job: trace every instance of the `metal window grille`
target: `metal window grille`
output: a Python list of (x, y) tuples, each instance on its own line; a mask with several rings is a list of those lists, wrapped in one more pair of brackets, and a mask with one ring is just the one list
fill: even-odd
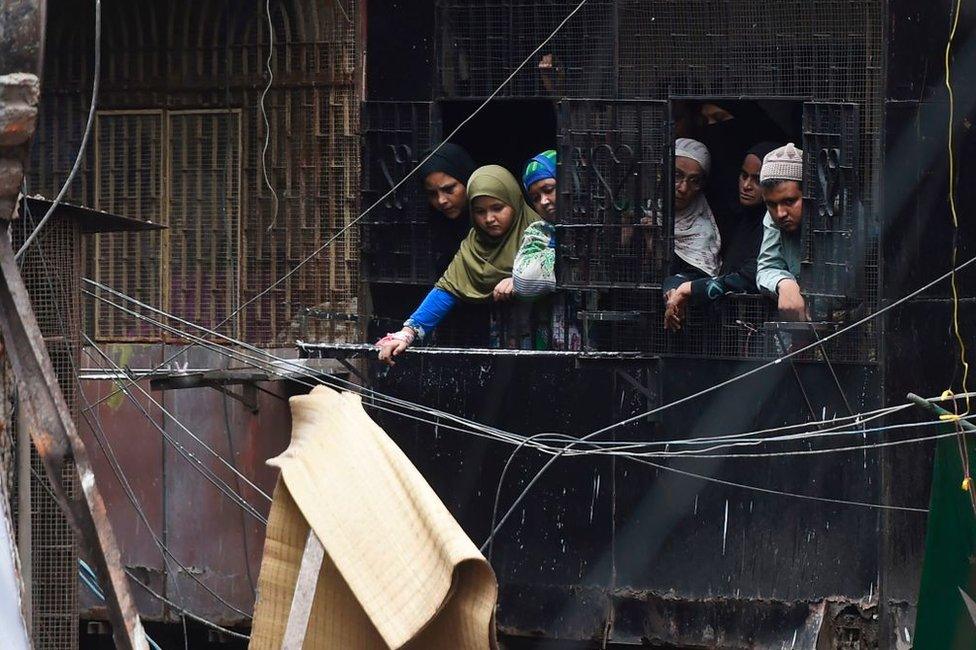
[[(243, 229), (244, 269), (242, 273), (242, 299), (253, 302), (243, 313), (243, 335), (249, 342), (291, 344), (300, 328), (299, 316), (307, 306), (343, 316), (358, 314), (358, 296), (360, 245), (359, 228), (353, 222), (357, 216), (359, 179), (358, 102), (354, 87), (332, 86), (320, 89), (305, 89), (300, 92), (269, 93), (268, 101), (272, 135), (268, 158), (272, 182), (279, 194), (279, 213), (277, 219), (272, 218), (272, 196), (264, 184), (259, 161), (264, 129), (244, 129), (245, 166), (242, 197), (246, 202)], [(355, 320), (321, 319), (310, 324), (309, 336), (316, 340), (352, 340), (356, 335)], [(304, 263), (301, 268), (265, 294), (266, 289)]]
[[(164, 177), (164, 140), (162, 111), (137, 111), (133, 112), (102, 112), (97, 117), (95, 136), (95, 208), (129, 217), (166, 224)], [(164, 307), (162, 279), (166, 272), (163, 246), (165, 234), (154, 233), (109, 233), (97, 235), (95, 239), (94, 270), (98, 281), (147, 303)], [(102, 340), (150, 339), (159, 336), (154, 328), (100, 302), (94, 304), (94, 329), (96, 337)]]
[[(417, 178), (408, 178), (393, 194), (370, 211), (361, 224), (363, 273), (368, 281), (430, 285), (436, 278), (431, 254), (430, 210)], [(365, 102), (363, 108), (361, 205), (364, 210), (373, 204), (417, 165), (426, 151), (439, 141), (439, 134), (432, 131), (433, 126), (439, 124), (435, 104), (428, 102)]]
[[(873, 209), (877, 188), (881, 120), (884, 4), (881, 0), (858, 0), (854, 2), (791, 0), (773, 3), (721, 0), (681, 3), (670, 0), (618, 0), (590, 6), (596, 13), (579, 12), (545, 50), (564, 66), (549, 78), (536, 61), (521, 72), (502, 92), (513, 95), (611, 99), (732, 98), (788, 98), (808, 101), (804, 130), (812, 148), (823, 149), (830, 138), (843, 139), (845, 200), (856, 203), (842, 227), (810, 223), (806, 276), (815, 294), (845, 295), (844, 302), (815, 295), (821, 317), (843, 321), (875, 306), (879, 279), (876, 218)], [(644, 338), (664, 337), (656, 320), (660, 299), (628, 292), (624, 287), (659, 283), (653, 269), (663, 268), (652, 254), (643, 267), (621, 252), (620, 241), (663, 241), (626, 225), (611, 225), (599, 210), (587, 210), (588, 222), (580, 222), (578, 206), (564, 207), (577, 190), (566, 186), (577, 179), (563, 173), (561, 180), (560, 279), (563, 286), (590, 291), (586, 330), (595, 332), (591, 344), (608, 350), (616, 346), (704, 355), (715, 354), (714, 339), (706, 329), (722, 321), (722, 316), (690, 315), (703, 329), (697, 344), (690, 333), (664, 341), (627, 341), (626, 330), (640, 330), (649, 319), (655, 322)], [(436, 83), (442, 98), (486, 96), (574, 6), (574, 2), (536, 3), (513, 0), (446, 0), (438, 4)], [(876, 329), (867, 328), (835, 349), (835, 359), (866, 361), (876, 358)], [(780, 342), (753, 344), (773, 336), (769, 333), (750, 337), (749, 354), (771, 354)], [(670, 154), (661, 148), (658, 165), (664, 167)], [(577, 52), (559, 52), (564, 43), (572, 44)], [(561, 161), (571, 160), (569, 151), (560, 148)], [(825, 102), (853, 108), (827, 109)], [(653, 218), (644, 229), (651, 230), (657, 225)], [(519, 31), (528, 24), (532, 33)]]
[[(79, 406), (74, 370), (79, 360), (81, 316), (80, 303), (81, 234), (78, 222), (54, 216), (23, 257), (21, 271), (41, 333), (46, 345), (69, 412), (77, 419)], [(35, 649), (62, 650), (78, 647), (77, 541), (72, 527), (61, 511), (56, 499), (49, 493), (45, 469), (36, 451), (32, 449), (30, 487), (32, 636)], [(41, 215), (24, 215), (11, 224), (11, 239), (16, 249), (36, 226)], [(73, 466), (69, 459), (61, 467), (69, 495), (78, 489)], [(16, 485), (12, 495), (13, 503), (18, 504)], [(11, 429), (16, 432), (16, 419)]]
[(802, 235), (804, 287), (808, 295), (826, 302), (843, 302), (854, 290), (854, 278), (858, 264), (859, 251), (865, 244), (861, 226), (857, 156), (858, 113), (856, 105), (811, 103), (804, 106), (803, 148), (805, 153), (804, 168), (804, 214)]
[(168, 114), (167, 221), (169, 228), (163, 236), (168, 240), (169, 279), (168, 286), (168, 310), (194, 322), (214, 326), (228, 318), (239, 304), (238, 270), (240, 255), (240, 114), (235, 111), (181, 111)]
[(669, 255), (671, 236), (669, 169), (671, 148), (667, 102), (628, 101), (563, 100), (559, 112), (559, 206), (563, 217), (559, 227), (561, 286), (577, 288), (660, 288)]
[[(140, 4), (109, 2), (103, 10), (103, 62), (98, 129), (85, 169), (72, 188), (71, 201), (141, 218), (169, 219), (170, 233), (99, 236), (90, 273), (122, 291), (212, 328), (243, 301), (258, 298), (223, 328), (257, 344), (288, 343), (297, 332), (298, 317), (312, 307), (346, 316), (358, 313), (359, 228), (344, 229), (358, 213), (359, 161), (356, 27), (342, 15), (356, 16), (357, 2), (276, 0), (271, 7), (275, 46), (271, 62), (275, 82), (266, 99), (269, 124), (268, 173), (279, 199), (276, 217), (260, 161), (266, 130), (258, 105), (266, 78), (264, 67), (269, 44), (264, 4), (212, 0), (169, 2), (153, 0)], [(91, 79), (92, 7), (58, 0), (51, 5), (44, 89), (30, 178), (32, 191), (55, 194), (73, 161), (87, 113)], [(99, 340), (162, 340), (160, 331), (97, 304), (91, 329)], [(350, 338), (357, 329), (355, 318), (313, 322), (306, 335), (327, 340)], [(263, 291), (335, 236), (335, 240), (269, 293)], [(238, 165), (238, 174), (221, 174), (224, 164)], [(116, 145), (120, 138), (130, 138), (125, 148)]]
[(384, 282), (402, 284), (430, 285), (436, 280), (432, 257), (429, 252), (431, 242), (430, 229), (426, 223), (407, 223), (396, 226), (383, 223), (365, 223), (363, 227), (363, 251), (362, 256), (363, 266), (368, 278), (371, 282)]
[(671, 247), (670, 189), (671, 145), (668, 104), (660, 101), (564, 100), (559, 104), (559, 204), (562, 219), (557, 228), (557, 264), (559, 288), (585, 291), (588, 297), (578, 315), (582, 323), (583, 346), (600, 349), (655, 350), (663, 346), (663, 336), (653, 322), (663, 322), (660, 287), (666, 273)]

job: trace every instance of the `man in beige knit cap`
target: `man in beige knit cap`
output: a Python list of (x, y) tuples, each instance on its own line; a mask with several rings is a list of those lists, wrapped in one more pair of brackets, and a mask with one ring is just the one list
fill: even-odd
[(763, 222), (764, 232), (759, 254), (756, 282), (761, 292), (776, 300), (781, 319), (789, 320), (808, 320), (807, 309), (799, 283), (801, 248), (800, 237), (803, 214), (803, 196), (802, 192), (803, 164), (802, 151), (790, 143), (772, 151), (764, 157), (760, 177), (764, 200), (768, 211)]

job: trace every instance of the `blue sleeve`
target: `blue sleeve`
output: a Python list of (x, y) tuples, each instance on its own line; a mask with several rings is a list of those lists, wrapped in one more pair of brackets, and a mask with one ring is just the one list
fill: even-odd
[(406, 322), (405, 326), (410, 327), (415, 330), (420, 339), (436, 327), (457, 303), (457, 298), (449, 292), (436, 286), (429, 293)]

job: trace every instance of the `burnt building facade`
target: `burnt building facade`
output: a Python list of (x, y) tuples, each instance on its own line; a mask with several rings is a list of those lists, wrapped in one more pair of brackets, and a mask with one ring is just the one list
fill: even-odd
[[(526, 435), (554, 430), (579, 436), (660, 407), (763, 365), (796, 343), (829, 336), (923, 285), (949, 269), (954, 235), (946, 204), (948, 116), (942, 62), (953, 9), (946, 1), (923, 11), (903, 0), (740, 2), (600, 0), (578, 3), (481, 0), (271, 2), (270, 33), (263, 2), (105, 3), (97, 126), (73, 201), (168, 226), (155, 233), (98, 235), (85, 264), (89, 277), (181, 318), (287, 356), (340, 357), (343, 345), (392, 330), (435, 279), (436, 229), (416, 178), (383, 196), (492, 94), (496, 96), (453, 136), (479, 163), (501, 163), (513, 171), (540, 149), (557, 148), (559, 164), (558, 284), (563, 314), (551, 320), (545, 347), (528, 355), (489, 350), (485, 314), (459, 318), (438, 334), (434, 347), (473, 347), (407, 355), (390, 373), (365, 363), (364, 379), (376, 390)], [(926, 508), (930, 451), (922, 444), (846, 453), (754, 458), (631, 459), (608, 456), (566, 457), (537, 484), (495, 540), (492, 561), (502, 587), (497, 622), (508, 637), (699, 647), (893, 647), (911, 636), (926, 514), (877, 506)], [(771, 138), (794, 141), (804, 152), (803, 280), (817, 326), (800, 332), (778, 322), (773, 304), (758, 296), (731, 298), (714, 314), (695, 313), (679, 335), (664, 332), (661, 286), (671, 254), (673, 146), (690, 106), (717, 104)], [(670, 440), (772, 428), (898, 405), (908, 390), (932, 396), (957, 381), (948, 326), (948, 285), (943, 284), (801, 356), (605, 434), (606, 441)], [(150, 424), (88, 354), (85, 386), (103, 437), (115, 444), (146, 514), (171, 550), (234, 607), (219, 602), (160, 555), (104, 457), (99, 466), (126, 560), (156, 589), (219, 622), (246, 627), (264, 531), (198, 477), (160, 436), (160, 428), (190, 445), (171, 417), (149, 403)], [(77, 150), (91, 91), (92, 16), (86, 2), (51, 2), (42, 108), (29, 183), (32, 191), (53, 194)], [(476, 543), (488, 536), (498, 479), (513, 449), (377, 411), (376, 418), (400, 442)], [(275, 478), (262, 462), (288, 444), (287, 384), (255, 380), (264, 388), (252, 410), (214, 390), (159, 392), (162, 405), (267, 491)], [(83, 329), (123, 369), (157, 369), (186, 341), (96, 300), (86, 300)], [(972, 207), (969, 125), (976, 95), (960, 86), (955, 97), (959, 213)], [(521, 450), (500, 489), (503, 506), (518, 494), (546, 458)], [(216, 350), (198, 347), (161, 370), (226, 368), (231, 362)], [(966, 80), (974, 13), (964, 7), (956, 39), (956, 77)], [(148, 619), (178, 621), (176, 614), (146, 593), (136, 593)], [(958, 260), (972, 255), (970, 226), (960, 223)], [(233, 485), (225, 466), (207, 460), (208, 467)], [(254, 489), (237, 485), (246, 499), (261, 502)]]
[[(513, 170), (540, 149), (555, 145), (559, 158), (558, 284), (573, 306), (576, 330), (552, 330), (561, 349), (577, 331), (584, 350), (570, 361), (559, 357), (425, 357), (421, 355), (376, 378), (375, 387), (521, 432), (563, 431), (581, 435), (696, 393), (783, 354), (785, 332), (768, 300), (748, 297), (729, 300), (717, 315), (691, 314), (691, 324), (677, 336), (663, 331), (660, 286), (669, 256), (672, 143), (691, 104), (709, 101), (748, 118), (757, 108), (776, 125), (759, 125), (753, 139), (791, 140), (805, 151), (802, 283), (824, 337), (890, 304), (948, 270), (955, 240), (959, 262), (971, 255), (971, 228), (962, 225), (954, 238), (947, 200), (949, 115), (943, 61), (954, 9), (946, 3), (925, 13), (903, 2), (706, 3), (624, 2), (586, 3), (538, 53), (530, 55), (577, 3), (434, 2), (420, 18), (415, 5), (368, 15), (367, 68), (363, 164), (364, 203), (388, 188), (374, 171), (386, 145), (388, 166), (403, 160), (452, 130), (528, 56), (528, 62), (487, 107), (453, 137), (482, 162), (501, 162)], [(502, 585), (498, 622), (514, 634), (702, 647), (815, 647), (894, 647), (911, 642), (926, 515), (897, 508), (926, 508), (931, 448), (912, 444), (852, 453), (665, 461), (652, 467), (627, 460), (569, 460), (538, 483), (496, 541), (494, 563)], [(943, 284), (827, 342), (818, 351), (606, 434), (607, 439), (668, 440), (778, 426), (901, 403), (909, 390), (936, 395), (962, 378), (951, 341), (949, 283)], [(486, 538), (498, 477), (511, 451), (441, 435), (431, 450), (430, 431), (419, 425), (405, 444), (477, 541)], [(389, 282), (430, 284), (406, 259), (371, 249), (370, 231), (390, 232), (389, 222), (407, 222), (399, 232), (423, 231), (427, 217), (421, 196), (399, 193), (364, 230), (363, 276), (385, 297)], [(954, 128), (958, 206), (971, 205), (968, 125), (974, 109), (972, 94), (956, 87)], [(516, 497), (546, 459), (527, 453), (502, 485), (502, 507)], [(975, 16), (963, 7), (953, 50), (957, 80), (967, 75), (964, 52)], [(406, 24), (425, 60), (396, 58), (388, 33)], [(403, 316), (373, 300), (377, 334)], [(625, 232), (642, 228), (647, 247), (622, 246)], [(611, 361), (586, 351), (637, 353), (638, 359)]]

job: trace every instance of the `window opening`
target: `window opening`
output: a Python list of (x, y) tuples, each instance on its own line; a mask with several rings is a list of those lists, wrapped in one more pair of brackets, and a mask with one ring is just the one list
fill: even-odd
[[(675, 137), (691, 138), (702, 142), (710, 152), (711, 168), (702, 190), (716, 222), (722, 243), (720, 250), (722, 257), (741, 242), (736, 240), (744, 234), (740, 230), (743, 206), (739, 194), (739, 181), (743, 160), (750, 147), (762, 142), (785, 144), (790, 141), (802, 149), (801, 127), (803, 105), (801, 100), (771, 99), (734, 99), (695, 97), (671, 100)], [(678, 332), (666, 332), (659, 323), (654, 331), (665, 340), (657, 347), (671, 354), (735, 358), (764, 357), (777, 348), (768, 340), (777, 336), (766, 324), (777, 319), (775, 306), (769, 298), (753, 293), (726, 296), (710, 304), (689, 306), (684, 325)], [(677, 180), (668, 186), (674, 202)], [(766, 213), (762, 202), (756, 209)]]
[[(430, 210), (418, 178), (412, 178), (369, 216), (363, 228), (365, 262), (372, 306), (369, 334), (378, 336), (398, 329), (445, 269), (465, 233), (449, 225), (443, 216)], [(459, 100), (431, 103), (415, 102), (368, 102), (364, 107), (363, 203), (369, 206), (421, 160), (425, 151), (454, 129), (475, 110), (479, 102)], [(539, 152), (556, 146), (556, 120), (553, 102), (545, 100), (502, 100), (490, 103), (458, 132), (451, 141), (465, 148), (478, 165), (497, 164), (504, 166), (519, 180), (526, 161)], [(526, 305), (461, 304), (439, 325), (428, 343), (443, 347), (518, 347), (535, 344), (532, 319), (545, 311), (542, 307), (529, 309), (534, 313), (525, 315)]]

